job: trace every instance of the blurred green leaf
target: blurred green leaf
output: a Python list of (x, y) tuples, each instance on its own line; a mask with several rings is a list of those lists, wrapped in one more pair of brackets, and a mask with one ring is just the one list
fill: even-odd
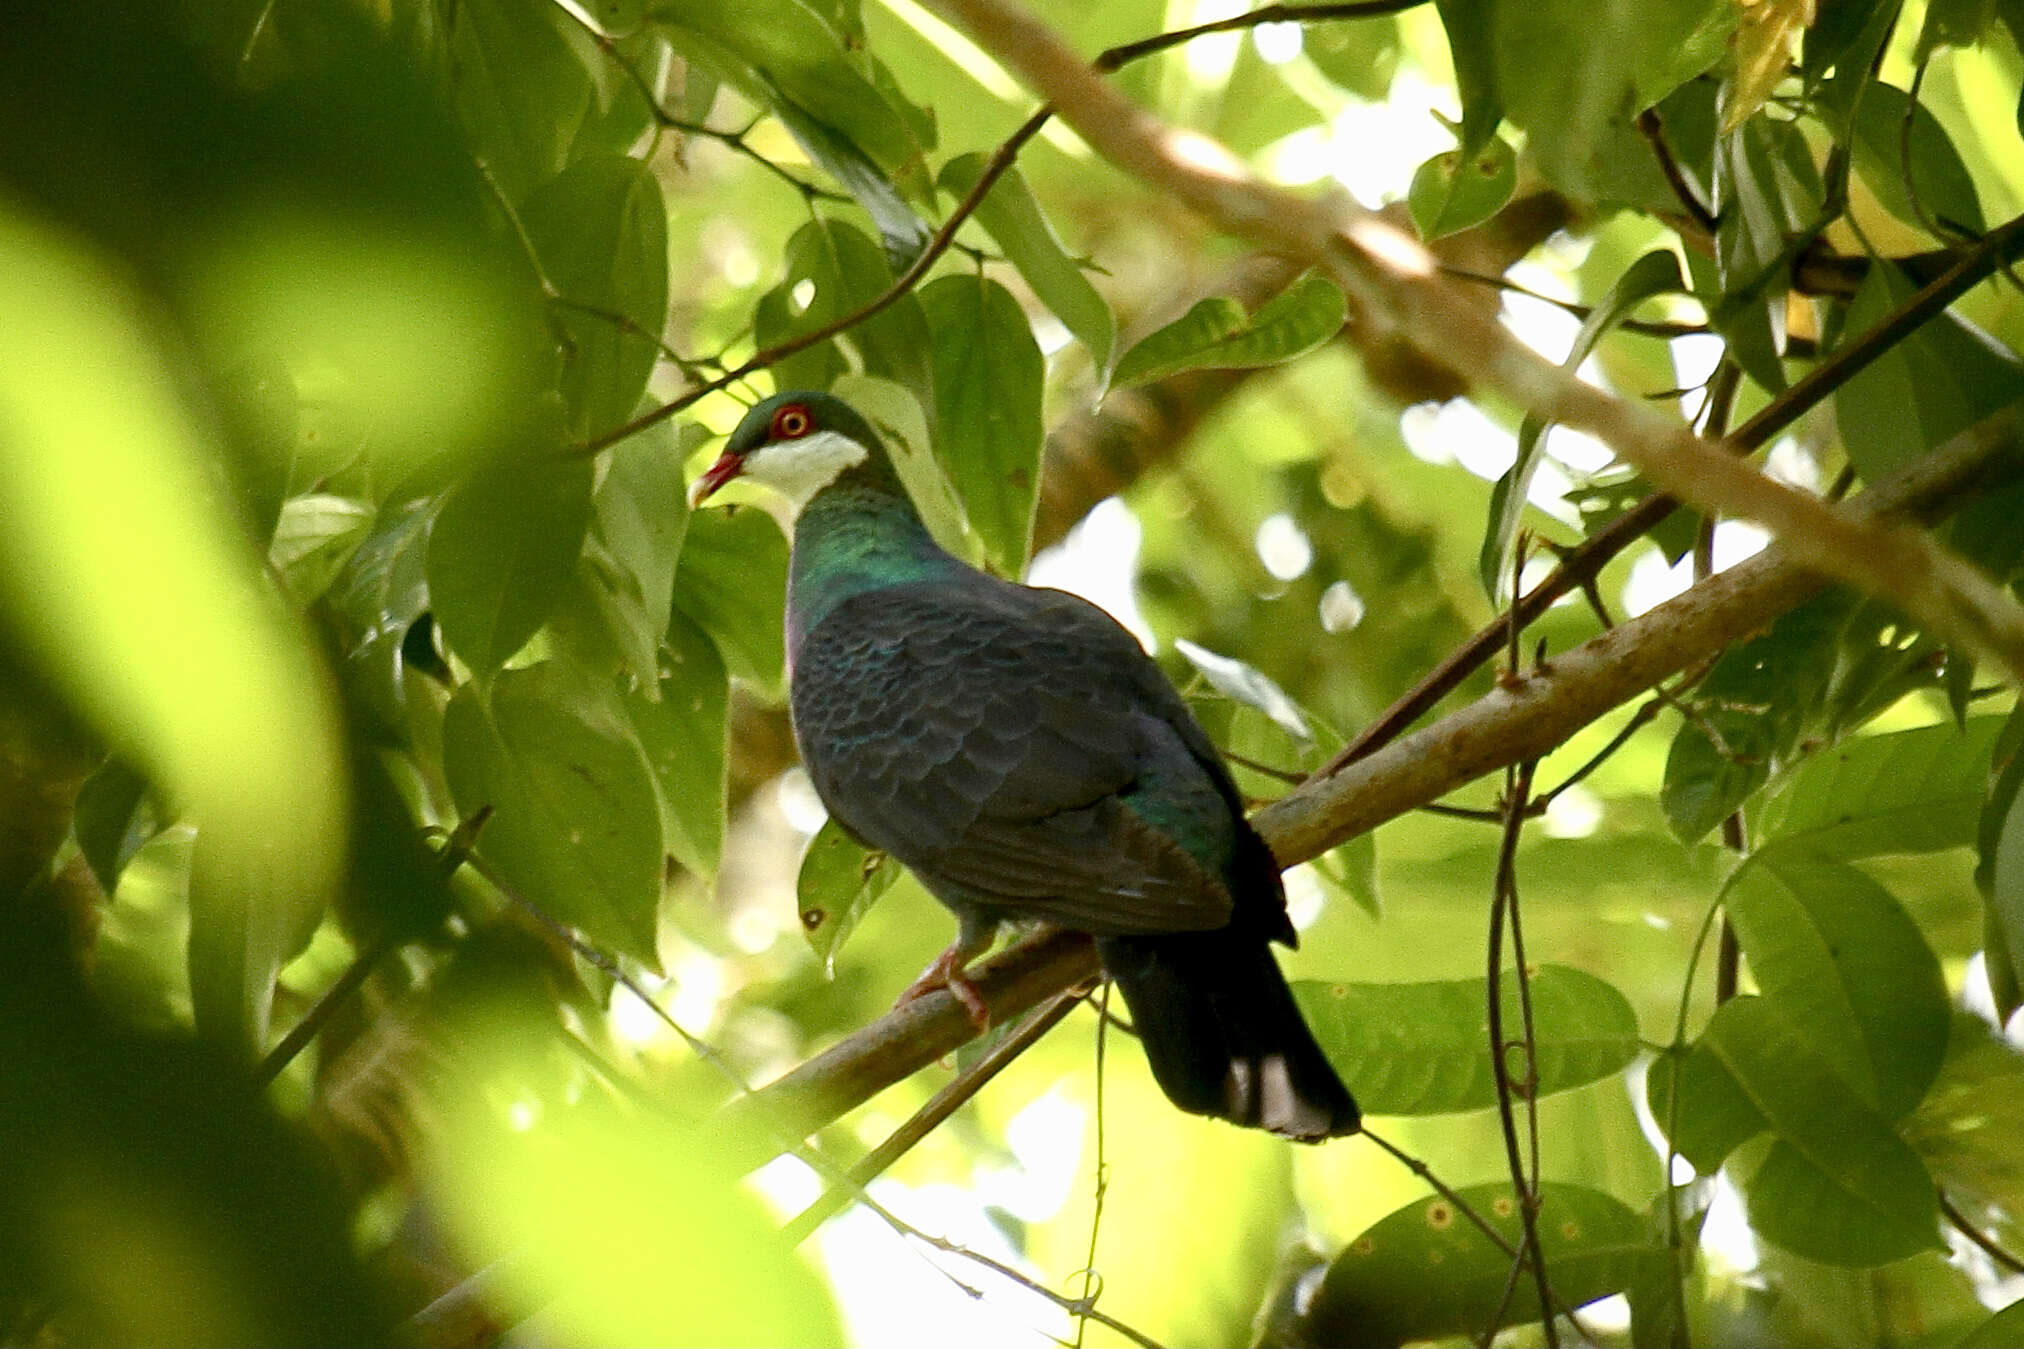
[(444, 769), (460, 812), (467, 817), (487, 805), (494, 811), (478, 838), (477, 850), (542, 913), (582, 930), (589, 939), (656, 966), (657, 911), (661, 890), (663, 844), (653, 774), (614, 696), (551, 661), (499, 673), (488, 693), (466, 684), (451, 700), (443, 723)]
[[(1499, 479), (1491, 501), (1490, 519), (1479, 558), (1479, 572), (1487, 594), (1495, 598), (1506, 594), (1512, 581), (1510, 572), (1519, 528), (1549, 424), (1538, 415), (1528, 415), (1520, 427), (1514, 464)], [(1578, 369), (1604, 335), (1633, 312), (1639, 304), (1655, 295), (1680, 291), (1685, 287), (1676, 256), (1668, 250), (1660, 249), (1646, 253), (1633, 262), (1584, 321), (1561, 368), (1571, 371)]]
[(753, 683), (766, 697), (779, 698), (784, 690), (784, 606), (789, 544), (771, 517), (758, 508), (733, 508), (692, 512), (677, 566), (673, 595), (674, 607), (701, 627), (718, 649), (730, 673)]
[(2024, 1159), (2019, 1156), (2015, 1141), (2024, 1134), (2024, 1056), (1977, 1017), (1958, 1011), (1953, 1014), (1946, 1058), (1938, 1078), (1903, 1127), (1904, 1137), (1923, 1160), (1942, 1189), (1956, 1198), (1996, 1208), (2012, 1216), (2024, 1212)]
[(1672, 741), (1661, 786), (1660, 804), (1676, 837), (1688, 845), (1698, 841), (1746, 802), (1770, 777), (1776, 725), (1755, 712), (1710, 706), (1695, 718), (1682, 722)]
[(480, 466), (448, 496), (431, 530), (426, 565), (431, 604), (436, 620), (453, 650), (483, 676), (493, 672), (522, 647), (545, 622), (573, 576), (591, 517), (593, 466), (589, 460), (540, 445), (502, 455)]
[[(2024, 369), (2015, 356), (1949, 311), (1919, 326), (1835, 392), (1836, 421), (1853, 465), (1870, 482), (1946, 440), (1987, 415), (2024, 397)], [(1896, 265), (1878, 260), (1850, 302), (1843, 326), (1847, 341), (1875, 327), (1912, 295), (1915, 286)]]
[(726, 1163), (721, 1143), (669, 1114), (628, 1114), (603, 1094), (564, 1092), (513, 1062), (514, 1039), (496, 1039), (479, 1050), (497, 1066), (482, 1067), (451, 1107), (452, 1142), (436, 1154), (435, 1184), (456, 1242), (473, 1265), (493, 1265), (505, 1304), (538, 1311), (543, 1340), (565, 1345), (823, 1345), (843, 1342), (830, 1293), (780, 1238), (775, 1220)]
[(159, 315), (103, 259), (39, 222), (0, 207), (0, 272), (10, 277), (10, 322), (0, 330), (0, 396), (9, 438), (0, 466), (0, 610), (20, 651), (106, 743), (141, 769), (175, 809), (201, 825), (191, 883), (190, 967), (199, 1026), (237, 1051), (251, 1055), (263, 1046), (275, 972), (309, 939), (336, 880), (346, 804), (335, 716), (301, 625), (284, 605), (205, 471), (218, 453), (183, 402), (182, 354), (162, 350)]
[(1957, 1342), (1957, 1349), (2004, 1349), (2024, 1341), (2024, 1298), (2011, 1303), (1993, 1314), (1969, 1335)]
[(268, 559), (298, 605), (307, 605), (328, 590), (374, 526), (375, 512), (369, 503), (323, 494), (290, 498), (283, 506), (274, 529)]
[(1784, 301), (1792, 243), (1817, 220), (1825, 194), (1810, 148), (1796, 123), (1753, 117), (1739, 129), (1720, 138), (1715, 158), (1716, 265), (1720, 294), (1702, 296), (1716, 329), (1731, 341), (1731, 355), (1754, 381), (1768, 390), (1783, 389)]
[(1943, 126), (1924, 106), (1913, 102), (1907, 91), (1877, 79), (1864, 90), (1849, 131), (1856, 171), (1892, 214), (1909, 223), (1931, 229), (1937, 225), (1949, 239), (1956, 230), (1981, 234), (1986, 226), (1973, 178)]
[(1435, 6), (1446, 34), (1463, 115), (1460, 139), (1462, 152), (1471, 153), (1485, 145), (1496, 132), (1505, 112), (1499, 81), (1498, 49), (1495, 42), (1497, 9), (1494, 0), (1435, 0)]
[(112, 895), (129, 860), (162, 828), (147, 797), (147, 781), (118, 757), (109, 757), (80, 785), (76, 799), (73, 830), (77, 842), (105, 894)]
[(988, 560), (1001, 575), (1018, 577), (1027, 561), (1039, 484), (1043, 430), (1041, 407), (1044, 362), (1025, 315), (1009, 290), (979, 275), (941, 277), (920, 291), (920, 304), (932, 334), (936, 407), (935, 446)]
[[(974, 218), (1016, 267), (1036, 295), (1087, 348), (1099, 373), (1109, 366), (1116, 325), (1108, 305), (1089, 280), (1081, 264), (1066, 253), (1017, 167), (1012, 167), (1000, 176), (976, 209)], [(942, 168), (939, 182), (942, 190), (961, 199), (974, 189), (987, 162), (984, 154), (974, 152), (954, 158)]]
[(561, 387), (573, 435), (586, 441), (627, 421), (633, 414), (661, 352), (657, 338), (666, 322), (668, 295), (667, 216), (659, 182), (643, 161), (610, 152), (578, 159), (530, 194), (519, 215), (543, 274), (554, 293), (554, 319), (563, 337)]
[(1407, 198), (1414, 225), (1423, 240), (1431, 241), (1484, 222), (1504, 206), (1516, 188), (1516, 154), (1502, 137), (1492, 137), (1482, 150), (1465, 159), (1459, 150), (1444, 151), (1423, 162), (1412, 178)]
[(456, 108), (477, 154), (511, 200), (517, 202), (562, 169), (564, 154), (592, 103), (592, 82), (584, 63), (566, 35), (567, 16), (546, 0), (462, 0), (445, 12), (445, 36), (450, 81)]
[(842, 186), (863, 207), (879, 231), (880, 242), (893, 269), (907, 268), (924, 251), (934, 232), (893, 185), (876, 163), (850, 138), (807, 113), (776, 88), (770, 101), (776, 115), (808, 156)]
[(871, 907), (902, 874), (901, 865), (887, 853), (865, 848), (854, 840), (834, 819), (829, 819), (812, 838), (802, 859), (796, 886), (798, 915), (807, 939), (833, 978), (837, 953)]
[(1290, 737), (1303, 745), (1313, 741), (1314, 734), (1301, 710), (1280, 686), (1259, 670), (1243, 661), (1211, 651), (1185, 639), (1175, 639), (1174, 647), (1205, 680), (1222, 695), (1262, 713)]
[(666, 631), (660, 652), (664, 674), (656, 681), (654, 698), (641, 691), (626, 695), (625, 709), (659, 787), (657, 795), (667, 850), (685, 867), (709, 881), (715, 878), (721, 858), (725, 825), (728, 711), (728, 673), (715, 645), (693, 621), (676, 609)]
[[(1419, 1199), (1384, 1218), (1356, 1238), (1332, 1261), (1309, 1307), (1308, 1324), (1313, 1342), (1347, 1346), (1378, 1346), (1485, 1334), (1502, 1308), (1501, 1325), (1541, 1320), (1537, 1288), (1529, 1276), (1512, 1277), (1512, 1259), (1444, 1197)], [(1536, 1226), (1554, 1292), (1570, 1308), (1625, 1290), (1649, 1241), (1638, 1215), (1600, 1190), (1561, 1182), (1542, 1183)], [(1507, 1183), (1462, 1187), (1457, 1194), (1515, 1249), (1524, 1237), (1516, 1199)]]
[(1120, 389), (1189, 370), (1211, 368), (1246, 368), (1278, 364), (1313, 350), (1340, 331), (1346, 315), (1346, 302), (1334, 282), (1310, 272), (1264, 303), (1248, 319), (1238, 302), (1220, 296), (1199, 301), (1187, 314), (1135, 343), (1119, 360), (1112, 377)]
[(892, 180), (925, 184), (925, 146), (918, 128), (848, 56), (846, 35), (804, 0), (758, 0), (728, 9), (713, 0), (665, 0), (653, 8), (654, 21), (687, 31), (716, 48), (719, 72), (750, 80), (759, 75), (810, 117), (862, 147)]
[[(1356, 984), (1298, 980), (1292, 986), (1308, 1024), (1367, 1112), (1374, 1115), (1422, 1115), (1484, 1109), (1497, 1103), (1482, 979), (1402, 984)], [(1539, 1094), (1543, 1096), (1577, 1087), (1620, 1071), (1635, 1057), (1640, 1046), (1635, 1015), (1623, 995), (1602, 979), (1569, 967), (1545, 964), (1532, 975), (1531, 988)], [(1514, 973), (1501, 980), (1506, 1037), (1521, 1039), (1523, 1022)], [(1514, 1052), (1508, 1067), (1515, 1078), (1524, 1074), (1522, 1056)]]
[(1948, 999), (1940, 965), (1912, 920), (1883, 886), (1854, 868), (1782, 852), (1760, 852), (1735, 873), (1722, 899), (1765, 1001), (1869, 1107), (1891, 1121), (1914, 1108), (1938, 1072), (1947, 1045)]

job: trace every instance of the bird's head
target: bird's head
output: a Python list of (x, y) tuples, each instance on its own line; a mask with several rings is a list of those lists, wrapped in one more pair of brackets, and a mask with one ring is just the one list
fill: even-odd
[(884, 448), (869, 424), (852, 407), (826, 392), (790, 391), (774, 395), (749, 410), (729, 437), (721, 456), (691, 485), (690, 505), (697, 505), (732, 479), (743, 477), (773, 489), (798, 509), (843, 473), (870, 461), (885, 462)]

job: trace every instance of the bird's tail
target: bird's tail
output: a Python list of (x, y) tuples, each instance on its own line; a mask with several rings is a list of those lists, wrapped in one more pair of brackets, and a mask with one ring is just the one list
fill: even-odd
[(1315, 1042), (1265, 939), (1226, 928), (1218, 931), (1102, 938), (1097, 943), (1106, 969), (1124, 997), (1157, 1082), (1178, 1108), (1308, 1142), (1358, 1132), (1361, 1116), (1352, 1096)]

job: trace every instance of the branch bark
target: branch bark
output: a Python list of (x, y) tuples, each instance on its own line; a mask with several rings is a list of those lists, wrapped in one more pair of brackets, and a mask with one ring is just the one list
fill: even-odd
[[(1748, 635), (1826, 587), (1830, 581), (1787, 548), (1777, 546), (1556, 658), (1540, 669), (1328, 776), (1310, 781), (1257, 813), (1252, 819), (1282, 865), (1293, 865), (1504, 766), (1545, 755), (1591, 721), (1721, 647)], [(758, 1165), (777, 1151), (773, 1138), (804, 1136), (959, 1046), (976, 1032), (964, 1009), (944, 991), (903, 1006), (719, 1113), (725, 1143), (745, 1165)], [(1988, 418), (1843, 506), (1827, 509), (1848, 527), (1873, 528), (1888, 521), (1934, 517), (1968, 494), (2024, 477), (2024, 409), (2011, 408)], [(1008, 1022), (1044, 999), (1095, 975), (1099, 966), (1087, 937), (1049, 930), (1017, 944), (971, 972), (998, 1022)]]
[[(1221, 144), (1197, 132), (1168, 125), (1112, 88), (1044, 24), (1009, 0), (930, 0), (930, 5), (1018, 74), (1102, 157), (1227, 231), (1328, 271), (1373, 324), (1443, 349), (1478, 381), (1547, 420), (1592, 434), (1665, 490), (1714, 514), (1749, 519), (1765, 526), (1816, 569), (1897, 605), (1925, 626), (2024, 677), (2024, 609), (1997, 585), (1916, 529), (1839, 514), (1697, 437), (1670, 416), (1597, 390), (1528, 349), (1500, 324), (1482, 321), (1418, 241), (1338, 194), (1305, 197), (1264, 183)], [(2022, 218), (1996, 231), (2005, 247), (2024, 234)]]

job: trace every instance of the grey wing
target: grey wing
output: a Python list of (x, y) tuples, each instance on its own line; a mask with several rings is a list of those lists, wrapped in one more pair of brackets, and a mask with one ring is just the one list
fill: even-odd
[[(1201, 735), (1151, 661), (1113, 620), (1077, 597), (979, 579), (980, 584), (900, 586), (845, 602), (823, 620), (798, 651), (793, 701), (797, 738), (818, 793), (850, 832), (896, 856), (942, 897), (1103, 935), (1212, 929), (1228, 923), (1233, 900), (1214, 858), (1228, 855), (1231, 815), (1215, 777), (1201, 767), (1185, 732)], [(1162, 697), (1178, 707), (1185, 729), (1173, 725)], [(1196, 852), (1176, 841), (1177, 832), (1193, 832)]]

